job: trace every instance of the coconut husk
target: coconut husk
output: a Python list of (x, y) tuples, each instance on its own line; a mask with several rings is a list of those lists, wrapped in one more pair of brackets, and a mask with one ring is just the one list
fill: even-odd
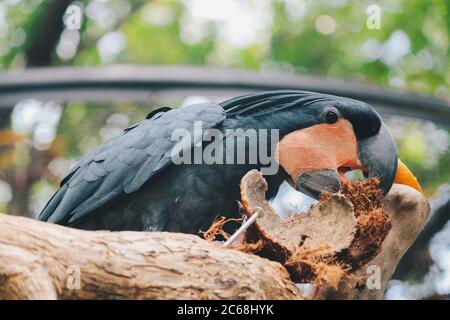
[(252, 170), (245, 175), (241, 182), (241, 205), (246, 215), (250, 218), (255, 212), (259, 212), (258, 218), (247, 230), (235, 248), (237, 248), (283, 264), (290, 273), (293, 281), (301, 283), (327, 284), (335, 288), (340, 281), (352, 278), (352, 272), (357, 270), (380, 252), (383, 241), (391, 227), (389, 218), (384, 212), (381, 200), (381, 193), (378, 188), (377, 180), (352, 182), (338, 193), (334, 194), (324, 194), (318, 204), (312, 206), (307, 213), (294, 215), (286, 219), (279, 217), (269, 204), (265, 197), (268, 185), (258, 170)]

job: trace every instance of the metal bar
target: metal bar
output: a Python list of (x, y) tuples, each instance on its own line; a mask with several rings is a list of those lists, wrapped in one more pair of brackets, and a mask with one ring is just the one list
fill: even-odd
[(323, 79), (311, 76), (253, 72), (248, 71), (186, 66), (138, 66), (123, 65), (119, 66), (95, 67), (60, 67), (27, 69), (21, 72), (6, 72), (0, 73), (0, 108), (10, 108), (18, 101), (32, 97), (39, 97), (64, 101), (76, 99), (86, 99), (98, 101), (124, 100), (141, 101), (147, 101), (154, 95), (169, 91), (173, 94), (193, 92), (205, 94), (222, 95), (229, 93), (265, 90), (292, 89), (314, 91), (344, 96), (368, 102), (391, 114), (402, 114), (432, 120), (443, 124), (450, 125), (450, 102), (440, 100), (430, 96), (421, 96), (411, 93), (393, 91), (374, 86), (342, 81)]
[(246, 231), (250, 225), (254, 223), (259, 216), (261, 214), (262, 210), (260, 207), (256, 207), (255, 210), (250, 218), (244, 222), (243, 223), (237, 231), (225, 242), (223, 246), (225, 247), (229, 247), (242, 233)]

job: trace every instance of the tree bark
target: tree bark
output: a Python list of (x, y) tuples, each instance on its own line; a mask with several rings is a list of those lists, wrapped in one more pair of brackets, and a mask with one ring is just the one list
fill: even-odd
[[(36, 221), (28, 218), (0, 214), (0, 299), (295, 299), (310, 298), (301, 295), (284, 267), (278, 263), (233, 249), (225, 249), (222, 244), (211, 243), (193, 235), (162, 232), (128, 232), (84, 231)], [(337, 289), (324, 285), (316, 288), (313, 299), (381, 299), (400, 259), (426, 224), (429, 212), (429, 204), (423, 195), (411, 188), (395, 184), (384, 200), (384, 207), (391, 220), (392, 228), (385, 239), (380, 253), (356, 272), (351, 280), (342, 281)], [(329, 232), (334, 233), (332, 225)]]
[(428, 247), (433, 237), (443, 229), (450, 219), (450, 198), (445, 204), (435, 210), (435, 212), (430, 216), (430, 220), (411, 247), (410, 247), (401, 260), (393, 276), (394, 279), (406, 279), (407, 277), (422, 278), (429, 270), (430, 266), (433, 262), (428, 251)]
[(301, 299), (299, 293), (287, 272), (280, 264), (232, 249), (225, 249), (192, 235), (158, 232), (151, 233), (131, 232), (83, 231), (36, 221), (26, 218), (0, 214), (0, 299)]
[(423, 194), (409, 187), (402, 185), (394, 184), (389, 194), (383, 200), (385, 210), (391, 219), (392, 227), (383, 243), (383, 247), (380, 253), (355, 273), (356, 279), (341, 284), (337, 290), (329, 290), (329, 288), (322, 288), (318, 294), (321, 299), (346, 299), (357, 300), (382, 299), (394, 272), (402, 257), (424, 228), (428, 220), (430, 211), (430, 206)]

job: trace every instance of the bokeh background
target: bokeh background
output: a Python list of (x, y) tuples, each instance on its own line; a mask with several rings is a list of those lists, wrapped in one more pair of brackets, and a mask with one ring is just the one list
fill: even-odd
[[(417, 94), (433, 96), (450, 102), (450, 0), (402, 0), (370, 1), (334, 0), (160, 0), (147, 1), (105, 0), (76, 1), (62, 0), (2, 0), (0, 4), (0, 67), (5, 71), (19, 72), (27, 68), (55, 66), (90, 66), (116, 64), (197, 65), (292, 74), (312, 74), (321, 77), (373, 84), (398, 91), (411, 91)], [(152, 109), (166, 105), (175, 106), (209, 98), (198, 96), (157, 97), (146, 103), (112, 100), (104, 103), (74, 100), (64, 102), (48, 101), (31, 96), (8, 108), (0, 108), (0, 212), (34, 217), (56, 189), (60, 180), (77, 158), (100, 143), (118, 134), (129, 125), (143, 118)], [(402, 262), (385, 298), (450, 298), (450, 124), (391, 114), (385, 119), (398, 144), (400, 157), (418, 177), (431, 204), (433, 224), (417, 242)], [(367, 8), (372, 5), (380, 9), (380, 28), (369, 29)]]

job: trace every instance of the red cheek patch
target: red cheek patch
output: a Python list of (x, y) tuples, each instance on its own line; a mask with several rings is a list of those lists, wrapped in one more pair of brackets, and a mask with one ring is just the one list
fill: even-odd
[(301, 173), (317, 169), (336, 169), (342, 166), (356, 167), (359, 163), (357, 153), (357, 141), (351, 123), (347, 120), (340, 120), (334, 124), (320, 124), (295, 131), (285, 136), (277, 145), (276, 153), (278, 164), (282, 166), (287, 173), (295, 180)]

